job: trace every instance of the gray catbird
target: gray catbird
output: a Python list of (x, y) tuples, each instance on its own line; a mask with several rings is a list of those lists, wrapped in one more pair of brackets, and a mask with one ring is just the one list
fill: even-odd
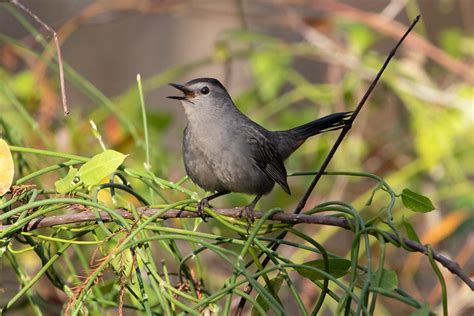
[(321, 133), (342, 128), (352, 112), (335, 113), (294, 128), (283, 131), (270, 131), (254, 122), (237, 109), (226, 89), (218, 80), (211, 78), (199, 78), (190, 81), (183, 85), (173, 83), (169, 84), (182, 92), (184, 96), (169, 96), (168, 98), (180, 100), (187, 118), (187, 126), (184, 132), (183, 147), (183, 154), (186, 172), (194, 182), (207, 191), (217, 192), (199, 201), (197, 209), (198, 213), (203, 217), (203, 209), (210, 200), (231, 192), (237, 192), (257, 195), (255, 199), (245, 208), (245, 213), (253, 220), (253, 210), (258, 200), (265, 194), (270, 193), (276, 181), (286, 193), (290, 194), (284, 162), (308, 137)]

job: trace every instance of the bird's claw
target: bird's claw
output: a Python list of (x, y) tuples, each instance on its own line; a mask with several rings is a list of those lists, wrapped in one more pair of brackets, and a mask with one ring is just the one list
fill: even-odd
[(196, 212), (199, 217), (205, 222), (207, 222), (207, 215), (204, 211), (204, 208), (210, 206), (207, 199), (205, 198), (204, 197), (197, 205)]
[(254, 205), (251, 204), (244, 207), (243, 208), (240, 213), (239, 217), (245, 217), (247, 224), (247, 234), (249, 234), (249, 231), (251, 226), (255, 221)]
[(252, 225), (255, 221), (255, 218), (254, 207), (251, 205), (249, 205), (244, 208), (244, 215), (247, 219), (247, 221), (249, 221)]

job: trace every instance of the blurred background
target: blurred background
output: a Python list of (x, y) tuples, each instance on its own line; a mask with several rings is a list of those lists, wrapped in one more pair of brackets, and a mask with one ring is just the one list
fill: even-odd
[[(27, 19), (50, 41), (53, 36), (19, 9), (7, 3), (0, 4), (0, 85), (7, 86), (12, 95), (0, 91), (0, 136), (9, 134), (17, 145), (88, 156), (102, 151), (88, 120), (93, 120), (107, 147), (129, 155), (127, 166), (142, 168), (144, 160), (143, 130), (136, 79), (138, 73), (143, 81), (152, 153), (152, 171), (160, 177), (176, 182), (185, 176), (181, 155), (181, 138), (186, 122), (179, 103), (164, 97), (176, 93), (167, 83), (183, 83), (197, 77), (216, 77), (227, 87), (238, 107), (251, 118), (269, 129), (290, 128), (330, 113), (354, 109), (390, 50), (416, 15), (421, 14), (421, 20), (398, 52), (330, 166), (329, 170), (370, 172), (382, 177), (398, 192), (407, 187), (430, 197), (437, 209), (429, 214), (415, 214), (398, 205), (394, 214), (396, 223), (411, 221), (423, 243), (431, 243), (437, 250), (454, 259), (472, 276), (474, 269), (474, 163), (474, 89), (474, 19), (474, 2), (468, 0), (418, 1), (397, 0), (369, 1), (238, 1), (186, 1), (122, 0), (118, 1), (22, 0), (21, 3), (57, 32), (66, 69), (66, 91), (70, 114), (63, 115), (56, 63), (20, 20)], [(397, 271), (401, 287), (439, 312), (441, 290), (425, 257), (388, 246), (389, 268)], [(327, 176), (323, 178), (308, 202), (308, 206), (331, 200), (342, 200), (353, 204), (365, 218), (372, 218), (386, 200), (382, 199), (366, 207), (374, 183), (366, 179)], [(317, 170), (338, 133), (332, 133), (309, 140), (286, 162), (288, 173)], [(311, 181), (311, 177), (291, 177), (289, 181), (293, 194), (289, 197), (278, 187), (257, 206), (260, 210), (279, 206), (290, 213)], [(471, 291), (446, 270), (442, 269), (448, 283), (449, 306), (451, 315), (472, 315), (474, 308)], [(300, 228), (337, 254), (345, 255), (354, 235), (334, 228), (307, 226)], [(213, 206), (238, 206), (249, 202), (252, 197), (234, 194), (216, 201)], [(397, 310), (397, 302), (384, 299), (383, 303), (388, 313), (403, 315), (411, 310)], [(303, 294), (308, 287), (307, 302), (314, 300), (310, 282), (298, 284)], [(42, 179), (42, 186), (53, 188), (58, 176)], [(55, 294), (45, 286), (42, 297), (54, 301)], [(216, 288), (221, 276), (229, 272), (214, 268)], [(186, 186), (204, 196), (204, 192), (188, 181)], [(169, 192), (170, 199), (183, 198), (178, 192)], [(38, 169), (48, 164), (38, 159), (34, 165)], [(31, 260), (30, 269), (38, 269), (37, 261)]]

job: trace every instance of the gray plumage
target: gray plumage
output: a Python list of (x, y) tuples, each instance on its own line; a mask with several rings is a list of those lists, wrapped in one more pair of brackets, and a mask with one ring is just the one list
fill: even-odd
[(186, 171), (189, 176), (194, 182), (207, 191), (217, 191), (216, 196), (232, 192), (238, 192), (257, 195), (252, 208), (261, 196), (270, 192), (276, 182), (290, 195), (290, 191), (287, 181), (287, 173), (283, 162), (309, 137), (327, 131), (342, 128), (351, 112), (335, 113), (297, 127), (283, 131), (269, 131), (251, 120), (237, 109), (225, 88), (218, 80), (211, 78), (200, 78), (188, 82), (184, 85), (169, 84), (183, 92), (184, 96), (173, 96), (168, 98), (181, 100), (187, 119), (187, 125), (184, 133), (183, 148), (183, 154)]

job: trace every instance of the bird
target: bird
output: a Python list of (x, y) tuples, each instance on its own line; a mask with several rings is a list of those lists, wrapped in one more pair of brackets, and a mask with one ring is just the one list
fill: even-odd
[(214, 78), (196, 78), (184, 84), (170, 83), (170, 85), (183, 93), (178, 96), (167, 96), (171, 99), (179, 100), (184, 110), (187, 122), (184, 132), (182, 148), (185, 170), (190, 179), (201, 188), (212, 193), (199, 201), (196, 208), (198, 215), (205, 219), (204, 208), (208, 206), (211, 200), (229, 193), (244, 193), (256, 196), (251, 203), (245, 206), (241, 215), (253, 222), (255, 218), (254, 213), (255, 206), (260, 199), (271, 191), (276, 182), (287, 194), (291, 194), (284, 161), (310, 137), (325, 132), (340, 129), (347, 125), (352, 112), (344, 112), (334, 113), (287, 130), (270, 131), (253, 121), (238, 109), (223, 84)]

